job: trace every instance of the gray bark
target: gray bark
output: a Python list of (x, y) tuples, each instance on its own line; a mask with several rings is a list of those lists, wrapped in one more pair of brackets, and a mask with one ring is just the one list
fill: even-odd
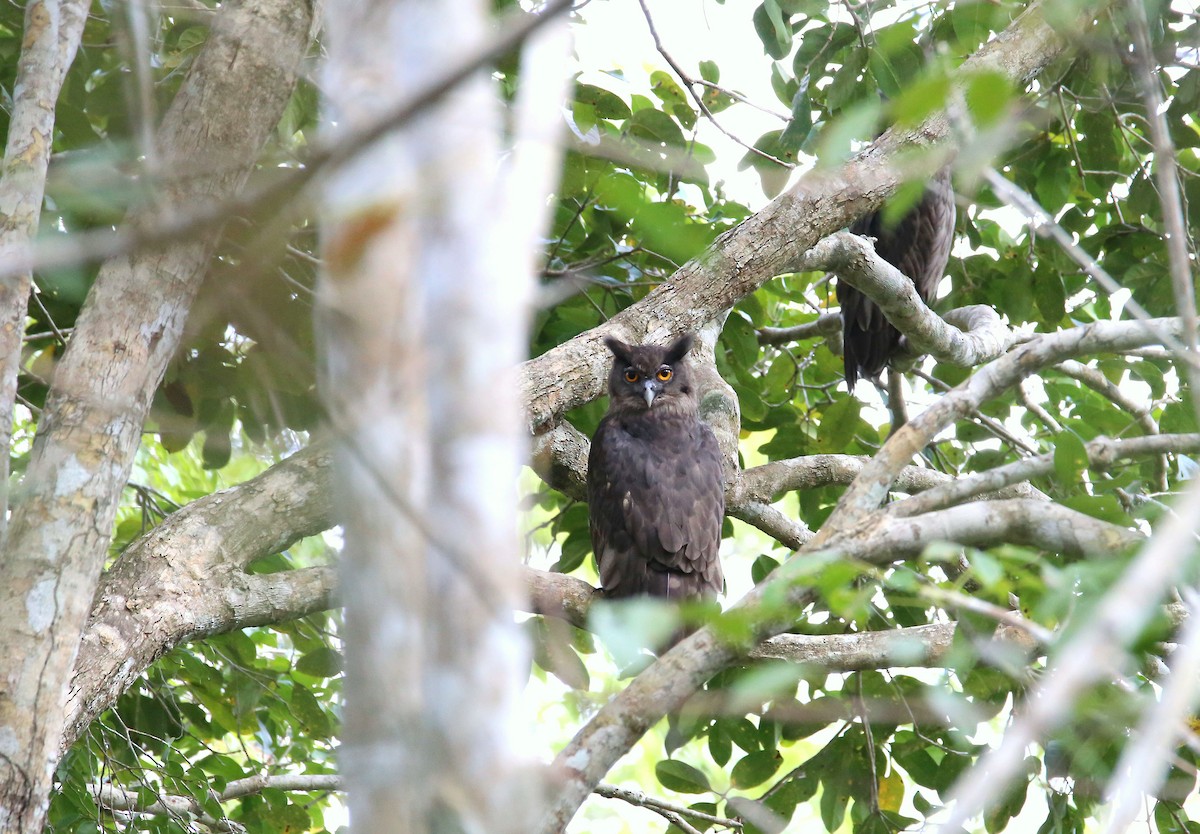
[[(35, 0), (26, 5), (25, 30), (12, 97), (12, 107), (0, 185), (0, 262), (10, 262), (21, 249), (27, 246), (37, 233), (54, 133), (55, 106), (65, 78), (80, 43), (89, 5), (81, 0)], [(24, 270), (0, 282), (0, 416), (0, 486), (0, 548), (7, 532), (12, 424), (21, 361), (25, 319), (32, 278), (30, 270)]]

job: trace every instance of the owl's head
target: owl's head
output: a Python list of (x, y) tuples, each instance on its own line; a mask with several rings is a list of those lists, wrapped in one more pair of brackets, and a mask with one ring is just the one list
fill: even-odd
[(628, 412), (696, 412), (697, 403), (689, 366), (685, 358), (694, 343), (694, 335), (689, 333), (680, 336), (668, 346), (642, 345), (629, 345), (611, 337), (604, 339), (615, 358), (609, 377), (610, 409)]

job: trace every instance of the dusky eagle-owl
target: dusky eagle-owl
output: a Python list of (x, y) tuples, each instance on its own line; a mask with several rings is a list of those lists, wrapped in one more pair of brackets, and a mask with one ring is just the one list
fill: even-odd
[(611, 403), (592, 440), (587, 477), (591, 537), (604, 593), (611, 599), (643, 594), (674, 599), (711, 598), (723, 590), (724, 580), (718, 552), (724, 513), (724, 479), (721, 453), (713, 432), (698, 418), (698, 400), (687, 358), (694, 336), (685, 334), (668, 346), (628, 345), (611, 337), (604, 341), (615, 356), (607, 384)]

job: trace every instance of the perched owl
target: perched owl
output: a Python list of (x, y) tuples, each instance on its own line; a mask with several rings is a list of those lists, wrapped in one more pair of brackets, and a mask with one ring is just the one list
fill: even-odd
[(591, 537), (604, 593), (611, 599), (643, 594), (675, 599), (711, 598), (723, 590), (724, 581), (718, 552), (724, 513), (724, 482), (721, 450), (712, 431), (698, 418), (698, 401), (686, 356), (694, 342), (692, 334), (684, 334), (668, 347), (628, 345), (610, 337), (605, 343), (616, 357), (609, 376), (610, 405), (592, 440), (587, 477)]
[[(945, 270), (953, 240), (956, 214), (949, 168), (944, 168), (930, 181), (920, 201), (895, 224), (885, 225), (880, 212), (871, 213), (859, 219), (849, 229), (853, 233), (874, 238), (877, 253), (915, 283), (918, 294), (928, 304), (934, 297)], [(839, 280), (835, 289), (842, 315), (845, 378), (851, 392), (860, 377), (876, 378), (899, 351), (902, 335), (884, 316), (874, 302), (853, 287)]]

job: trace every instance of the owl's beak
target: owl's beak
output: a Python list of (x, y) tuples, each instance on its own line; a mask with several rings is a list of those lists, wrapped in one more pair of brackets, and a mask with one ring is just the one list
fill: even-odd
[(654, 400), (658, 392), (656, 384), (650, 380), (646, 380), (644, 383), (644, 391), (643, 395), (648, 408), (652, 408)]

